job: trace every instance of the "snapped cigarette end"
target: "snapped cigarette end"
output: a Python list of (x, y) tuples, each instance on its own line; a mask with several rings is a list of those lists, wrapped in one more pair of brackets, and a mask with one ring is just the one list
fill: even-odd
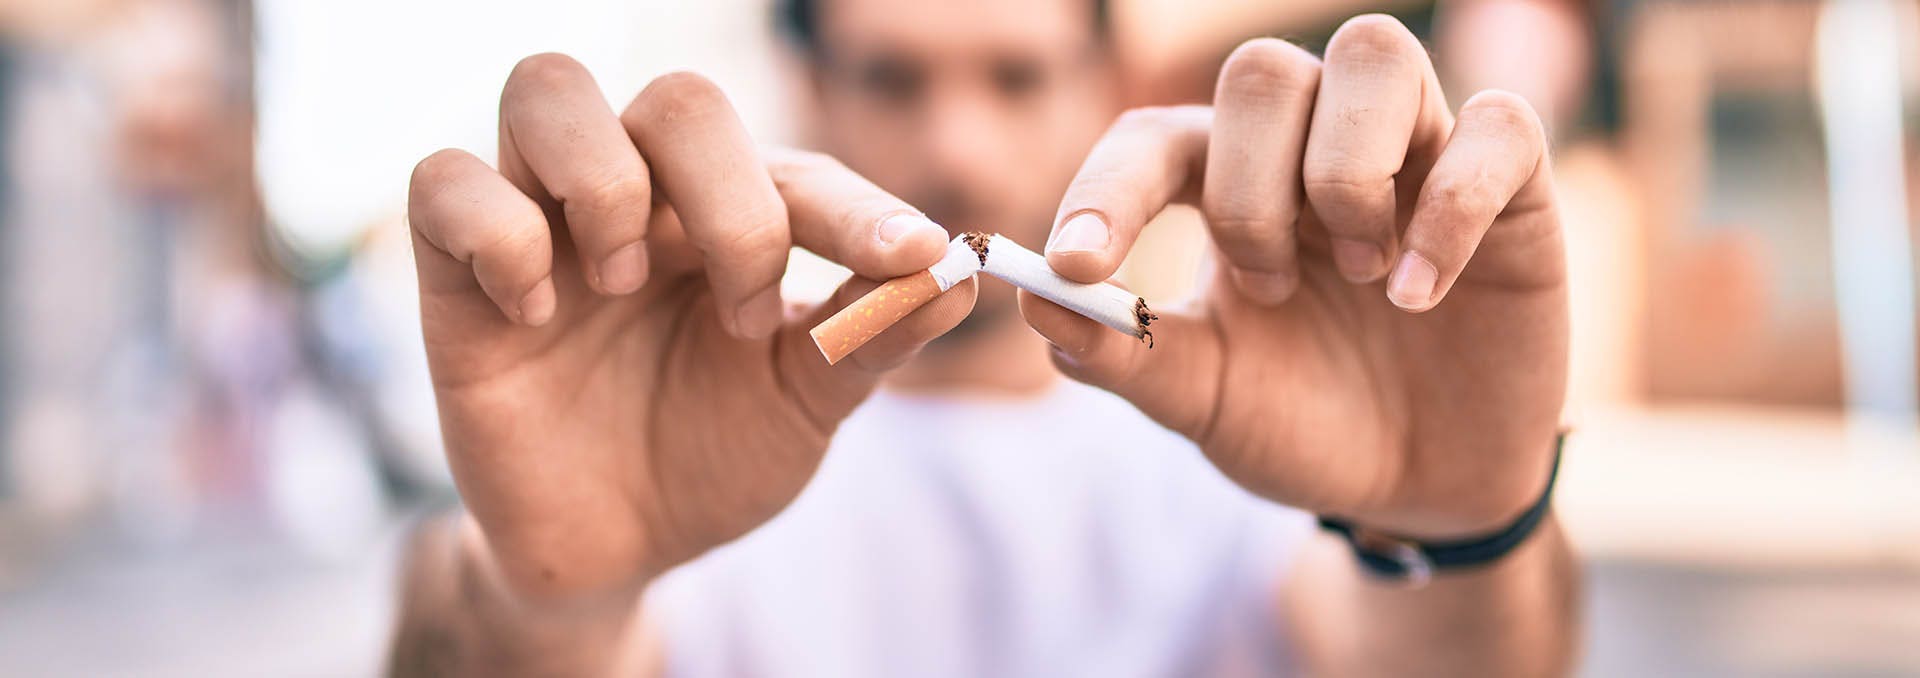
[(1159, 317), (1149, 309), (1144, 299), (1110, 283), (1081, 283), (1064, 278), (1054, 271), (1043, 256), (1003, 237), (981, 233), (968, 233), (962, 237), (979, 257), (983, 271), (1031, 293), (1142, 341), (1152, 348), (1153, 338), (1148, 326)]
[(914, 311), (961, 281), (972, 276), (980, 270), (977, 253), (963, 236), (952, 241), (942, 259), (927, 270), (887, 281), (813, 328), (810, 333), (828, 364), (835, 364)]
[(1159, 319), (1158, 315), (1151, 312), (1144, 299), (1137, 296), (1133, 311), (1136, 320), (1137, 332), (1136, 337), (1145, 342), (1150, 350), (1153, 346), (1153, 334), (1148, 328), (1152, 321)]
[(980, 232), (969, 232), (960, 236), (960, 240), (966, 244), (976, 255), (981, 266), (985, 267), (988, 257), (989, 245), (992, 235)]

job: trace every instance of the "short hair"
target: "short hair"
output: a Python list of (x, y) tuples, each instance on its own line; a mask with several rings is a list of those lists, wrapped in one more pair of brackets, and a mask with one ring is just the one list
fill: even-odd
[[(803, 52), (810, 55), (817, 54), (821, 47), (819, 29), (819, 0), (777, 0), (774, 4), (774, 19), (777, 30)], [(1090, 17), (1097, 38), (1103, 41), (1111, 35), (1110, 1), (1106, 0), (1089, 0)]]

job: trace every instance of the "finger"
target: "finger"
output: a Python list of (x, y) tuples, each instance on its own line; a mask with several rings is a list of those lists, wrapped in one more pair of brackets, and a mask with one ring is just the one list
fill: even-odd
[(1115, 273), (1146, 223), (1189, 190), (1204, 166), (1213, 109), (1206, 107), (1139, 108), (1123, 114), (1090, 153), (1064, 195), (1046, 249), (1046, 258), (1055, 271), (1067, 278), (1088, 283), (1105, 281)]
[(826, 363), (808, 333), (813, 326), (878, 286), (880, 282), (856, 276), (841, 286), (831, 299), (783, 326), (779, 338), (781, 357), (779, 364), (787, 383), (802, 395), (800, 404), (826, 431), (868, 396), (884, 372), (906, 363), (928, 343), (958, 326), (971, 312), (976, 298), (977, 282), (973, 279), (964, 280), (909, 314), (836, 365)]
[(1277, 39), (1256, 39), (1243, 44), (1224, 63), (1215, 94), (1215, 115), (1207, 153), (1202, 209), (1215, 242), (1230, 265), (1229, 270), (1237, 288), (1252, 300), (1270, 304), (1282, 302), (1298, 287), (1295, 224), (1302, 198), (1299, 186), (1300, 168), (1319, 77), (1319, 60), (1298, 47)]
[(783, 314), (778, 285), (792, 247), (785, 208), (746, 129), (717, 85), (692, 73), (675, 73), (656, 79), (643, 90), (620, 117), (630, 137), (646, 159), (657, 186), (676, 211), (690, 243), (702, 253), (723, 326), (736, 338), (766, 338), (779, 326)]
[(1461, 273), (1493, 222), (1525, 187), (1538, 182), (1546, 146), (1542, 124), (1530, 105), (1516, 94), (1488, 90), (1475, 96), (1462, 106), (1450, 138), (1423, 185), (1406, 236), (1406, 247), (1388, 282), (1387, 295), (1392, 302), (1408, 311), (1424, 311), (1439, 303)]
[(501, 172), (531, 195), (559, 203), (588, 284), (604, 294), (625, 294), (642, 287), (649, 273), (644, 242), (651, 200), (648, 171), (592, 77), (582, 65), (567, 56), (548, 53), (525, 58), (513, 69), (502, 95), (500, 121)]
[(1019, 308), (1030, 325), (1054, 346), (1053, 362), (1064, 374), (1077, 380), (1112, 392), (1133, 403), (1144, 413), (1169, 428), (1195, 439), (1203, 439), (1218, 395), (1211, 379), (1195, 377), (1219, 375), (1223, 358), (1221, 337), (1215, 326), (1201, 316), (1165, 312), (1153, 324), (1154, 341), (1151, 346), (1023, 290), (1019, 294)]
[(943, 257), (948, 241), (948, 232), (900, 199), (884, 191), (827, 155), (775, 148), (767, 153), (768, 172), (785, 205), (794, 243), (850, 269), (858, 275), (881, 281), (925, 269)]
[(409, 222), (415, 237), (415, 253), (424, 294), (456, 296), (478, 291), (511, 320), (529, 325), (542, 325), (556, 312), (557, 298), (551, 276), (552, 248), (548, 224), (538, 205), (482, 161), (467, 152), (449, 149), (438, 152), (421, 161), (412, 173), (409, 197)]
[(1447, 113), (1430, 61), (1417, 39), (1394, 18), (1369, 14), (1346, 22), (1329, 41), (1306, 146), (1302, 177), (1307, 201), (1327, 230), (1335, 264), (1344, 277), (1356, 283), (1370, 282), (1384, 275), (1397, 248), (1395, 179), (1406, 167), (1410, 149), (1437, 143), (1445, 129)]

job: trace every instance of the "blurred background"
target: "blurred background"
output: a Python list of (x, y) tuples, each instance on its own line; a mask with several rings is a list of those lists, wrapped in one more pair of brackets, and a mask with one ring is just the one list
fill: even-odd
[[(411, 520), (452, 504), (420, 344), (404, 209), (406, 178), (415, 160), (450, 145), (492, 158), (498, 87), (520, 56), (563, 50), (591, 67), (617, 108), (656, 74), (694, 68), (722, 84), (760, 140), (791, 143), (796, 132), (766, 0), (543, 0), (0, 0), (0, 675), (363, 675), (377, 673), (390, 625), (399, 542)], [(1219, 61), (1243, 38), (1276, 34), (1316, 48), (1344, 16), (1392, 11), (1425, 37), (1455, 94), (1497, 85), (1529, 96), (1551, 125), (1574, 274), (1575, 355), (1570, 442), (1557, 506), (1589, 564), (1587, 675), (1920, 676), (1920, 435), (1916, 429), (1914, 223), (1920, 105), (1920, 2), (1887, 0), (1703, 2), (1684, 0), (1118, 0), (1114, 18), (1137, 104), (1207, 100)], [(1193, 214), (1167, 213), (1122, 276), (1151, 299), (1176, 298), (1187, 290), (1201, 235)], [(817, 295), (838, 278), (832, 267), (797, 254), (793, 291)]]

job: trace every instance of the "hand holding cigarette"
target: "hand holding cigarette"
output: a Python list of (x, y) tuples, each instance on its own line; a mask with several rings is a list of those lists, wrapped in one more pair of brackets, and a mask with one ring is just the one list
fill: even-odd
[(890, 280), (813, 328), (811, 335), (827, 362), (834, 365), (922, 304), (974, 274), (984, 272), (1142, 341), (1152, 344), (1151, 322), (1158, 317), (1150, 311), (1144, 299), (1109, 283), (1078, 283), (1056, 274), (1039, 255), (1006, 238), (982, 233), (969, 233), (955, 238), (940, 261), (925, 271)]
[(1192, 309), (1169, 311), (1153, 328), (1163, 344), (1157, 351), (1117, 336), (1044, 295), (1021, 293), (1021, 309), (1030, 324), (1056, 346), (1055, 363), (1071, 377), (1110, 389), (1165, 425), (1194, 439), (1228, 476), (1266, 498), (1351, 520), (1376, 532), (1441, 540), (1482, 535), (1509, 522), (1539, 497), (1546, 483), (1567, 373), (1568, 326), (1563, 248), (1544, 131), (1526, 101), (1502, 92), (1480, 92), (1452, 114), (1420, 41), (1390, 17), (1352, 19), (1331, 39), (1323, 61), (1285, 42), (1263, 38), (1243, 44), (1223, 67), (1213, 106), (1143, 109), (1124, 114), (1095, 147), (1062, 200), (1045, 259), (1064, 278), (1091, 283), (1111, 277), (1149, 220), (1176, 199), (1197, 202), (1213, 243), (1210, 275)]
[[(565, 57), (543, 54), (520, 63), (502, 92), (499, 170), (460, 150), (435, 153), (416, 167), (409, 199), (426, 345), (450, 466), (474, 525), (463, 551), (486, 591), (505, 591), (512, 610), (557, 601), (606, 603), (592, 609), (627, 610), (648, 578), (759, 525), (784, 507), (808, 480), (840, 421), (871, 393), (882, 373), (961, 321), (972, 308), (973, 283), (951, 279), (937, 299), (925, 299), (849, 365), (831, 369), (816, 358), (806, 330), (878, 281), (926, 269), (947, 249), (945, 230), (824, 155), (758, 148), (715, 85), (682, 73), (655, 80), (617, 118), (585, 68)], [(807, 309), (785, 309), (778, 285), (793, 244), (844, 264), (857, 274), (830, 303)]]

